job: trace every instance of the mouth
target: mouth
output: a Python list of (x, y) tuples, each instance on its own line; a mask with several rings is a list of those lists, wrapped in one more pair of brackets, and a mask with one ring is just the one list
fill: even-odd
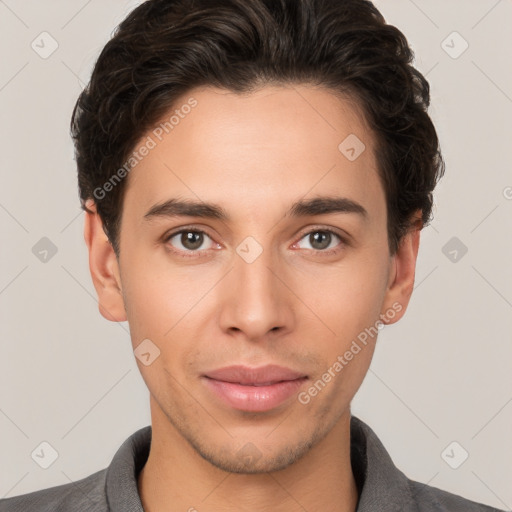
[(235, 382), (223, 381), (232, 384), (237, 384), (245, 386), (251, 386), (258, 387), (269, 386), (280, 383), (281, 382), (289, 382), (284, 380), (285, 381), (275, 381), (263, 383), (251, 383)]
[(261, 367), (253, 368), (237, 365), (210, 371), (203, 375), (203, 381), (209, 391), (225, 405), (231, 408), (244, 411), (261, 412), (268, 411), (276, 408), (284, 403), (297, 393), (299, 389), (308, 379), (307, 375), (301, 373), (288, 368), (275, 365), (268, 365)]

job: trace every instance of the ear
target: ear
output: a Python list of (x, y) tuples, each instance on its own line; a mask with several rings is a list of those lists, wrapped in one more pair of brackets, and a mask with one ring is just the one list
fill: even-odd
[(418, 210), (413, 216), (411, 227), (407, 233), (401, 240), (397, 251), (390, 261), (390, 271), (387, 288), (380, 316), (381, 321), (385, 324), (391, 324), (397, 322), (405, 314), (414, 286), (416, 263), (419, 246), (420, 234), (422, 227), (421, 210)]
[(127, 319), (122, 292), (118, 261), (112, 246), (105, 233), (101, 219), (96, 210), (96, 205), (92, 199), (86, 202), (86, 207), (94, 213), (85, 212), (84, 238), (89, 251), (89, 268), (98, 297), (98, 304), (100, 313), (105, 319), (116, 322), (126, 321)]

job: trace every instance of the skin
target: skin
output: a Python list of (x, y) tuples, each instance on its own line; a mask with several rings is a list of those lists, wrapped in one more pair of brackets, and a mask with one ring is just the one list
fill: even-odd
[[(199, 104), (129, 173), (120, 228), (120, 256), (117, 260), (96, 213), (86, 214), (85, 238), (89, 251), (90, 271), (98, 294), (100, 314), (113, 321), (129, 321), (133, 349), (148, 338), (160, 349), (160, 355), (148, 367), (136, 361), (149, 389), (153, 435), (149, 458), (137, 481), (143, 505), (146, 511), (241, 511), (355, 511), (358, 496), (350, 463), (350, 403), (370, 366), (376, 336), (306, 405), (293, 397), (271, 411), (251, 413), (230, 408), (209, 392), (200, 376), (206, 371), (238, 363), (253, 367), (273, 363), (304, 372), (310, 379), (299, 391), (307, 390), (350, 346), (360, 333), (384, 316), (386, 324), (398, 321), (404, 314), (412, 292), (420, 228), (409, 231), (395, 256), (389, 253), (386, 225), (386, 202), (374, 154), (374, 138), (356, 104), (324, 89), (303, 85), (269, 87), (243, 95), (209, 87), (191, 90), (182, 100), (194, 97)], [(218, 203), (231, 216), (228, 221), (196, 217), (143, 217), (152, 206), (172, 198)], [(368, 216), (343, 212), (297, 217), (286, 214), (293, 202), (325, 195), (346, 197), (365, 207)], [(367, 148), (355, 161), (349, 161), (337, 147), (350, 134), (356, 134)], [(183, 227), (206, 231), (199, 253), (179, 236), (168, 237)], [(249, 235), (257, 241), (263, 252), (250, 264), (235, 249)], [(345, 238), (345, 242), (333, 235), (327, 249), (308, 235), (328, 229)], [(261, 456), (248, 463), (239, 452), (250, 442)], [(388, 318), (392, 304), (400, 304), (401, 311)]]

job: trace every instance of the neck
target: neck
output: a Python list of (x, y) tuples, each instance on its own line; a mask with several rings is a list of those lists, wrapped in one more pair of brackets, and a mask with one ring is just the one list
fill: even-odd
[(355, 512), (357, 504), (358, 495), (350, 460), (350, 411), (346, 411), (331, 431), (299, 460), (282, 470), (268, 473), (250, 474), (228, 473), (214, 466), (200, 456), (170, 423), (159, 408), (152, 402), (152, 440), (148, 459), (138, 478), (138, 489), (145, 512), (204, 511), (222, 510), (228, 512), (241, 510), (287, 512), (300, 510), (330, 512)]

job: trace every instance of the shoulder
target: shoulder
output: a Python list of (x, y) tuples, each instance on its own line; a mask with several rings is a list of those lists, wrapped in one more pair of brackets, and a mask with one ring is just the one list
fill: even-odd
[(424, 484), (409, 479), (409, 485), (412, 497), (418, 508), (418, 512), (502, 512), (495, 508), (472, 501), (452, 493)]
[(102, 512), (108, 510), (105, 491), (105, 484), (106, 468), (78, 481), (49, 488), (10, 498), (0, 500), (0, 512), (70, 512), (86, 510), (92, 512)]
[(358, 511), (365, 512), (376, 510), (385, 511), (424, 512), (502, 512), (498, 509), (474, 502), (452, 493), (410, 479), (395, 466), (389, 454), (373, 430), (365, 423), (353, 415), (351, 421), (351, 461), (356, 480), (361, 491)]

